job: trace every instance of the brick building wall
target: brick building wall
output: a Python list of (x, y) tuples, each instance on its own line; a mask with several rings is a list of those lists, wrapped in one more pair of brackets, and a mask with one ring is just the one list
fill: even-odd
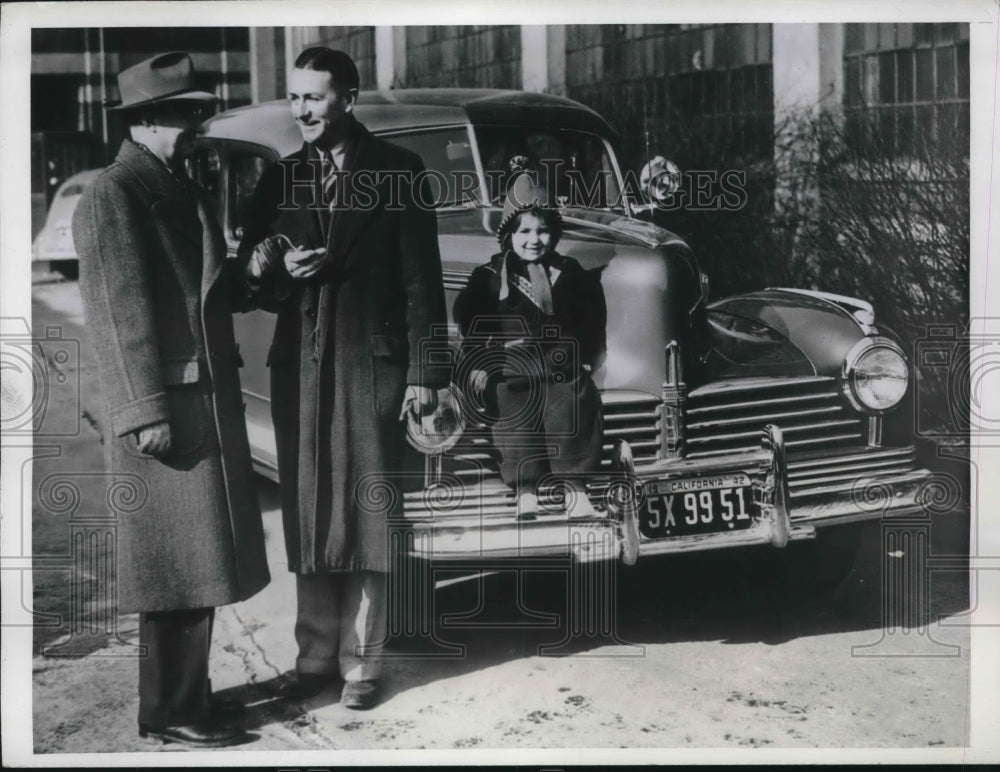
[(305, 45), (323, 45), (346, 52), (352, 57), (359, 71), (361, 89), (375, 89), (375, 26), (327, 26), (313, 28), (315, 31), (306, 40)]
[(521, 39), (519, 26), (431, 26), (406, 28), (406, 87), (460, 87), (518, 89), (522, 88), (521, 65)]

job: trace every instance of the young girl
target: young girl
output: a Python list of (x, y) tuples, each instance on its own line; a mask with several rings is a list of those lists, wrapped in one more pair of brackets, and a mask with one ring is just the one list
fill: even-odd
[(468, 374), (466, 385), (472, 397), (481, 400), (494, 382), (498, 419), (492, 428), (494, 443), (502, 455), (501, 472), (504, 482), (516, 490), (519, 519), (534, 519), (538, 508), (537, 488), (540, 481), (554, 478), (565, 485), (569, 517), (584, 517), (596, 514), (583, 487), (586, 474), (599, 469), (602, 443), (601, 399), (589, 374), (600, 365), (606, 351), (606, 308), (599, 270), (586, 270), (574, 259), (555, 252), (563, 224), (558, 211), (547, 203), (546, 191), (524, 173), (510, 187), (498, 233), (501, 251), (475, 270), (455, 303), (454, 315), (463, 336), (460, 370)]

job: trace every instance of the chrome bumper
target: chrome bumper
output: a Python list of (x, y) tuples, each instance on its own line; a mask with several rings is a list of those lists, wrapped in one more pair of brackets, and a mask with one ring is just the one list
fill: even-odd
[[(615, 449), (612, 483), (601, 491), (607, 514), (572, 521), (561, 515), (543, 515), (533, 521), (516, 521), (513, 502), (501, 491), (480, 499), (479, 510), (464, 514), (435, 514), (433, 506), (412, 500), (407, 507), (406, 519), (414, 534), (412, 555), (438, 561), (540, 557), (562, 557), (584, 562), (615, 559), (632, 566), (639, 557), (760, 545), (782, 548), (790, 541), (815, 538), (818, 527), (904, 515), (920, 510), (920, 493), (932, 473), (907, 467), (903, 462), (912, 460), (912, 449), (868, 451), (788, 463), (781, 430), (771, 424), (762, 430), (760, 450), (710, 458), (657, 462), (635, 467), (628, 444), (621, 440)], [(744, 530), (656, 539), (640, 536), (638, 517), (645, 482), (723, 473), (729, 471), (747, 472), (762, 516), (753, 526)], [(863, 469), (883, 469), (880, 475), (863, 476)]]

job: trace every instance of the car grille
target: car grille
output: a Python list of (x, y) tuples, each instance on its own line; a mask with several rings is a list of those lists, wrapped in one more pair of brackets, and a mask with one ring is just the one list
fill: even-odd
[(612, 455), (616, 441), (624, 439), (630, 444), (635, 463), (648, 463), (658, 459), (660, 444), (659, 399), (643, 393), (630, 393), (613, 392), (603, 395), (604, 432), (602, 454), (602, 469), (610, 469)]
[[(688, 396), (685, 411), (686, 458), (698, 458), (759, 449), (762, 426), (773, 422), (783, 430), (788, 451), (789, 487), (793, 501), (804, 504), (818, 496), (853, 491), (860, 479), (906, 474), (916, 468), (913, 448), (869, 448), (863, 440), (865, 421), (843, 405), (834, 378), (810, 377), (781, 379), (724, 381), (694, 390)], [(478, 518), (510, 517), (514, 512), (514, 494), (500, 479), (497, 454), (483, 426), (444, 456), (442, 470), (455, 498), (446, 508), (430, 505), (426, 491), (406, 493), (405, 509), (410, 516), (447, 515), (459, 520), (464, 516)], [(603, 394), (604, 437), (601, 470), (610, 472), (615, 442), (623, 438), (630, 444), (636, 464), (652, 463), (660, 458), (660, 399), (641, 392), (610, 391)], [(600, 507), (600, 496), (610, 477), (599, 473), (587, 483), (593, 500)], [(544, 488), (540, 493), (540, 504), (554, 506), (558, 503), (553, 491)]]
[(836, 455), (826, 453), (806, 455), (790, 460), (788, 466), (789, 491), (793, 499), (804, 499), (814, 496), (849, 493), (853, 495), (860, 495), (864, 488), (864, 481), (885, 477), (905, 475), (916, 469), (915, 449), (911, 446), (894, 448), (866, 448)]
[(685, 443), (687, 459), (751, 450), (759, 447), (761, 427), (773, 423), (782, 429), (789, 454), (821, 448), (844, 447), (861, 442), (864, 427), (864, 420), (845, 407), (833, 377), (808, 377), (780, 379), (745, 379), (719, 382), (693, 390), (688, 396), (685, 411)]

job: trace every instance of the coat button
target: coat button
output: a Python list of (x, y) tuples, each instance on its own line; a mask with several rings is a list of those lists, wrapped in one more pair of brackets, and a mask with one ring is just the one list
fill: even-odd
[(310, 307), (305, 310), (305, 314), (309, 319), (315, 318), (316, 314), (316, 313), (314, 309)]

